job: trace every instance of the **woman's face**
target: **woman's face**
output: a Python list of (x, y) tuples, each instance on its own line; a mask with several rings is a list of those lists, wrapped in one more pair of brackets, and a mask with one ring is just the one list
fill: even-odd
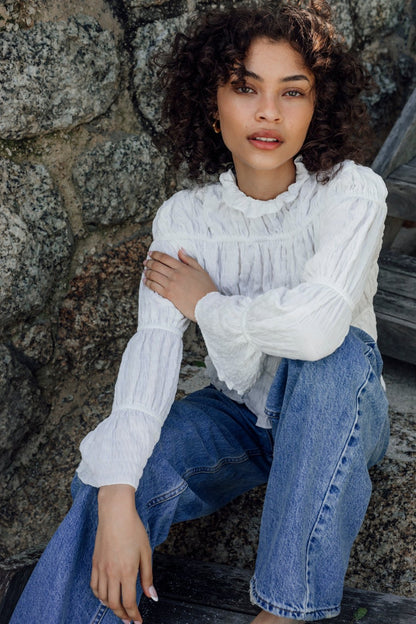
[(245, 74), (243, 81), (233, 74), (226, 84), (218, 88), (217, 95), (218, 117), (224, 142), (232, 154), (239, 185), (241, 180), (249, 181), (253, 177), (271, 173), (280, 175), (281, 179), (288, 179), (288, 185), (294, 180), (294, 156), (301, 150), (314, 112), (315, 94), (315, 83), (313, 74), (306, 68), (301, 54), (294, 50), (286, 40), (274, 41), (262, 37), (252, 42), (245, 60)]

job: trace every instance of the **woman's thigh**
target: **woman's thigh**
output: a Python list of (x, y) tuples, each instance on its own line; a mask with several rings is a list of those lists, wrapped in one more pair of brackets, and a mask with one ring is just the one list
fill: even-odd
[(211, 513), (242, 493), (267, 481), (272, 458), (272, 439), (269, 431), (256, 426), (256, 416), (243, 405), (236, 403), (211, 386), (174, 403), (167, 419), (163, 426), (160, 439), (145, 468), (137, 493), (138, 513), (147, 517), (161, 512), (162, 508), (171, 507), (171, 524)]

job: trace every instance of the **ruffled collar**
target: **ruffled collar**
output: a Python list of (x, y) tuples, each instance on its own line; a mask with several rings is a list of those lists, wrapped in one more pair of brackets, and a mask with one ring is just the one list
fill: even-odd
[(301, 156), (298, 156), (294, 161), (296, 169), (296, 180), (289, 186), (288, 190), (280, 194), (275, 198), (268, 200), (258, 200), (246, 195), (238, 188), (235, 177), (231, 169), (220, 175), (219, 180), (222, 187), (223, 197), (224, 202), (230, 207), (244, 213), (246, 217), (257, 217), (278, 212), (284, 207), (294, 202), (297, 198), (303, 185), (310, 175), (307, 170), (302, 161)]

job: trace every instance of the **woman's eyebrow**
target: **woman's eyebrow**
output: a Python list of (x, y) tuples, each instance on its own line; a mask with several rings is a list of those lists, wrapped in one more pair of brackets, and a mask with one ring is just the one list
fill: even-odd
[[(309, 78), (306, 75), (302, 74), (297, 74), (295, 75), (287, 76), (281, 79), (280, 78), (280, 82), (284, 82), (284, 83), (293, 81), (297, 81), (306, 80), (307, 82), (311, 82)], [(264, 79), (260, 76), (254, 72), (249, 70), (245, 69), (243, 73), (244, 77), (250, 77), (261, 82), (264, 82)]]
[(296, 74), (298, 75), (289, 76), (285, 77), (280, 80), (280, 82), (284, 82), (299, 81), (306, 80), (307, 82), (311, 82), (309, 78), (305, 75), (301, 74)]

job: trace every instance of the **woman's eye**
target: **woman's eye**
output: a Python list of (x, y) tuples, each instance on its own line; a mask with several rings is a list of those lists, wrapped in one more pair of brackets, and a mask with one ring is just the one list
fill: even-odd
[(296, 90), (290, 90), (286, 92), (286, 95), (290, 95), (288, 96), (293, 97), (301, 96), (303, 94), (300, 91)]
[(241, 85), (237, 87), (236, 88), (236, 92), (244, 94), (253, 93), (253, 89), (250, 87), (245, 85)]

